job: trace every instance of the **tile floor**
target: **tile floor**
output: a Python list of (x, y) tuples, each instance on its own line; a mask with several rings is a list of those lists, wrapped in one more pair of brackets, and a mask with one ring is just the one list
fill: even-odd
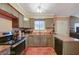
[(28, 49), (26, 49), (25, 54), (26, 55), (56, 55), (56, 53), (52, 47), (28, 47)]

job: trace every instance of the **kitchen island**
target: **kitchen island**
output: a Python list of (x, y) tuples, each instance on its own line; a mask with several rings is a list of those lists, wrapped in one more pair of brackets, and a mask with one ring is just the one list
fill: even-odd
[(55, 45), (54, 47), (57, 54), (60, 55), (79, 55), (79, 39), (74, 38), (66, 36), (60, 35), (54, 35)]

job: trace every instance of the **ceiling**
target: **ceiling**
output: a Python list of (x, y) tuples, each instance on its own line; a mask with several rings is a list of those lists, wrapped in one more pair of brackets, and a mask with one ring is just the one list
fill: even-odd
[[(26, 11), (26, 15), (32, 17), (38, 17), (36, 18), (41, 17), (53, 17), (54, 15), (59, 16), (76, 16), (74, 15), (79, 16), (79, 11), (78, 13), (79, 9), (79, 4), (77, 3), (19, 3), (20, 6)], [(40, 4), (42, 12), (40, 13), (37, 12), (37, 9)]]

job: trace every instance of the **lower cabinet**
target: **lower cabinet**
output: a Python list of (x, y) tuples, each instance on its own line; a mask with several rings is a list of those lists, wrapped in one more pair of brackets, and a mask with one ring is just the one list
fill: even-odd
[(28, 41), (28, 46), (52, 46), (52, 41), (53, 43), (52, 39), (53, 40), (51, 36), (49, 35), (29, 35), (28, 39), (27, 43)]
[(40, 45), (40, 41), (38, 37), (40, 36), (38, 36), (30, 35), (28, 38), (27, 43), (28, 41), (28, 46), (39, 46)]
[(26, 43), (25, 45), (26, 42), (24, 41), (15, 47), (11, 47), (11, 51), (10, 49), (11, 53), (11, 55), (18, 55), (22, 53), (23, 50), (24, 52), (24, 50), (26, 46), (25, 47)]
[(40, 36), (39, 40), (40, 38), (40, 46), (48, 46), (48, 42), (46, 41), (48, 41), (46, 35), (44, 36)]
[[(64, 37), (64, 38), (63, 37), (60, 38), (60, 37), (54, 37), (54, 40), (55, 40), (55, 47), (54, 48), (55, 48), (55, 51), (58, 55), (79, 55), (79, 41), (75, 41), (75, 40), (73, 40), (74, 38), (71, 38), (71, 37), (66, 38)], [(70, 39), (69, 38), (70, 38)], [(67, 39), (67, 40), (66, 40)], [(71, 39), (72, 39), (72, 40)], [(69, 41), (68, 41), (69, 40)]]
[(58, 55), (62, 55), (63, 49), (63, 45), (62, 41), (55, 37), (55, 50)]

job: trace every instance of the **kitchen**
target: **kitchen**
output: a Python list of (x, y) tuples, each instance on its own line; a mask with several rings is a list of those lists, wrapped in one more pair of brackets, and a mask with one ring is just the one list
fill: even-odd
[[(78, 19), (78, 17), (69, 15), (67, 15), (69, 13), (63, 13), (62, 15), (66, 14), (67, 16), (59, 16), (59, 15), (57, 16), (53, 15), (52, 16), (50, 12), (47, 13), (50, 13), (50, 15), (44, 14), (46, 15), (41, 14), (41, 12), (39, 9), (39, 13), (32, 15), (30, 15), (30, 18), (29, 15), (30, 13), (27, 12), (27, 14), (24, 10), (28, 11), (29, 8), (28, 5), (33, 6), (31, 5), (35, 5), (36, 4), (27, 3), (23, 4), (25, 3), (0, 3), (0, 55), (78, 55), (79, 53), (78, 47), (79, 43), (78, 36), (78, 29), (79, 25), (78, 25), (74, 27), (74, 24), (79, 22)], [(64, 5), (66, 10), (66, 8), (70, 9), (64, 12), (69, 12), (73, 9), (77, 9), (77, 5), (79, 5), (79, 4), (75, 4), (74, 3), (72, 4), (56, 4), (55, 8), (56, 7), (59, 8), (59, 10), (62, 11), (61, 8), (64, 7)], [(36, 8), (40, 9), (41, 8), (40, 5), (42, 5), (42, 4), (38, 4), (38, 7)], [(47, 5), (51, 6), (50, 5), (50, 4), (43, 4), (43, 5), (44, 8)], [(28, 17), (24, 16), (27, 15)], [(50, 7), (53, 8), (53, 6)], [(60, 8), (59, 7), (59, 6), (62, 7)], [(51, 4), (52, 5), (53, 5), (53, 3)], [(38, 16), (41, 15), (40, 17)], [(75, 7), (73, 6), (75, 5)], [(51, 10), (50, 8), (49, 12), (50, 10)], [(22, 7), (24, 8), (21, 8)], [(73, 8), (70, 8), (71, 7)]]

